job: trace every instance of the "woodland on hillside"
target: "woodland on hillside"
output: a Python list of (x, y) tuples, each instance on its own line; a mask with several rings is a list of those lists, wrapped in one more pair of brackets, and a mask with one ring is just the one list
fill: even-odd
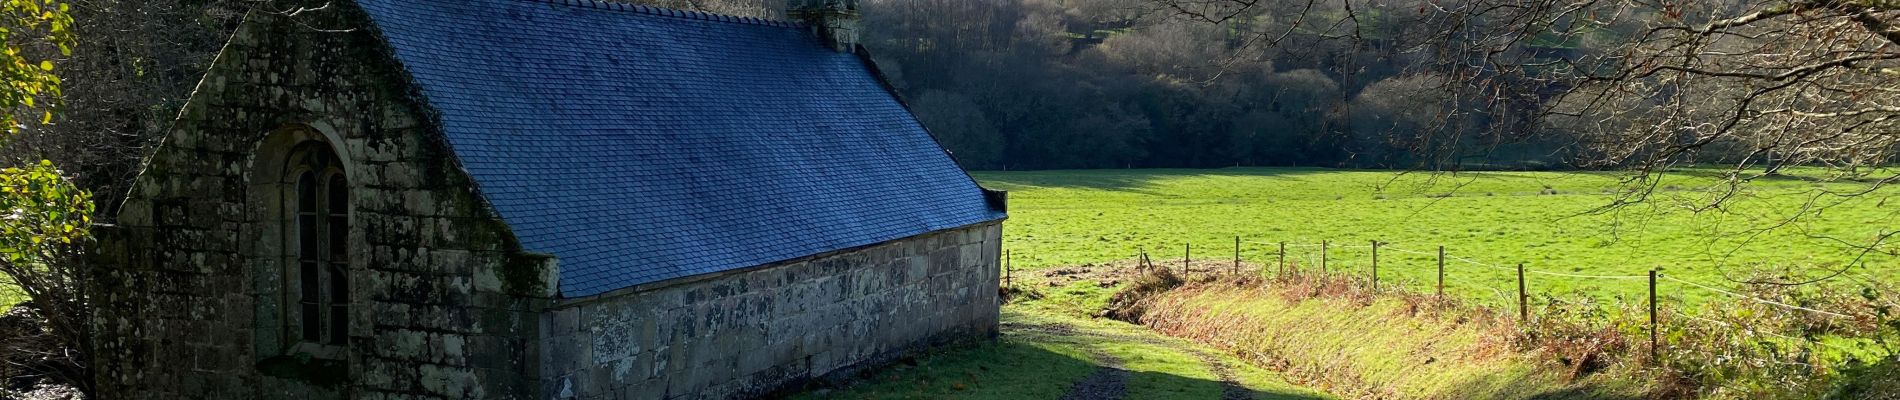
[[(971, 169), (1317, 166), (1446, 170), (1501, 168), (1653, 168), (1681, 163), (1731, 163), (1772, 171), (1778, 165), (1868, 166), (1890, 162), (1896, 118), (1896, 57), (1900, 57), (1900, 5), (1878, 1), (1806, 0), (1799, 1), (1539, 0), (1535, 1), (1097, 0), (865, 0), (866, 45), (933, 132)], [(764, 13), (772, 7), (757, 0), (697, 0), (668, 5), (729, 12)]]
[(1658, 169), (1683, 163), (1720, 163), (1771, 175), (1779, 165), (1824, 165), (1848, 170), (1890, 162), (1900, 115), (1900, 29), (1900, 4), (1877, 1), (1466, 0), (1462, 1), (1170, 0), (868, 0), (865, 7), (869, 46), (930, 127), (970, 168), (995, 169), (1311, 166), (1445, 170), (1611, 168)]
[[(988, 170), (1256, 166), (1312, 166), (1417, 169), (1600, 168), (1641, 164), (1642, 154), (1669, 153), (1669, 162), (1726, 162), (1751, 159), (1801, 161), (1797, 151), (1763, 152), (1760, 138), (1694, 132), (1733, 113), (1762, 123), (1720, 127), (1723, 131), (1780, 129), (1821, 131), (1840, 128), (1765, 117), (1781, 111), (1816, 118), (1864, 117), (1847, 130), (1890, 132), (1894, 125), (1891, 87), (1896, 44), (1853, 24), (1843, 25), (1798, 7), (1855, 6), (1853, 1), (1561, 1), (1499, 2), (1239, 0), (864, 0), (864, 43), (921, 119), (965, 167)], [(77, 174), (82, 185), (110, 194), (184, 99), (227, 33), (250, 7), (285, 7), (271, 2), (247, 0), (99, 0), (74, 3), (75, 30), (86, 38), (61, 70), (70, 83), (59, 124), (35, 129), (5, 151), (16, 159), (45, 158), (90, 169)], [(1780, 103), (1852, 98), (1873, 108), (1838, 110), (1736, 105), (1752, 89), (1799, 80)], [(775, 18), (781, 5), (776, 0), (642, 0), (655, 5)], [(1884, 162), (1891, 139), (1787, 137), (1771, 140), (1856, 148), (1855, 156)], [(1736, 24), (1724, 35), (1709, 36), (1710, 22), (1753, 16), (1761, 27)], [(1643, 115), (1642, 109), (1694, 102), (1677, 115)], [(1794, 7), (1794, 20), (1778, 21), (1760, 11)], [(1659, 151), (1674, 141), (1696, 142), (1694, 151)], [(1751, 80), (1728, 73), (1804, 73)], [(1700, 66), (1718, 74), (1703, 76), (1673, 76)], [(1892, 5), (1877, 6), (1872, 17), (1892, 18)], [(1837, 64), (1803, 67), (1810, 59)]]

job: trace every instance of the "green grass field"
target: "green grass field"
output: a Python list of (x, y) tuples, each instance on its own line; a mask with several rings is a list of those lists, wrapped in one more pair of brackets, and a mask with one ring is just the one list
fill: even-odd
[[(1822, 193), (1865, 188), (1863, 183), (1823, 183), (1797, 178), (1758, 179), (1717, 211), (1695, 212), (1682, 206), (1711, 197), (1706, 188), (1718, 182), (1710, 171), (1690, 171), (1666, 175), (1649, 202), (1598, 213), (1623, 186), (1611, 173), (1511, 172), (1440, 174), (1315, 169), (1239, 168), (1215, 170), (1133, 170), (986, 172), (973, 174), (987, 187), (1011, 191), (1010, 220), (1005, 227), (1005, 248), (1013, 252), (1013, 265), (1027, 269), (1128, 259), (1144, 248), (1156, 260), (1179, 260), (1190, 243), (1195, 258), (1232, 259), (1236, 235), (1242, 239), (1241, 256), (1251, 262), (1273, 263), (1278, 241), (1290, 243), (1288, 261), (1315, 268), (1321, 240), (1332, 241), (1328, 269), (1364, 275), (1370, 264), (1370, 239), (1391, 243), (1380, 255), (1380, 281), (1427, 291), (1435, 273), (1435, 257), (1400, 252), (1406, 250), (1429, 253), (1444, 245), (1452, 255), (1506, 268), (1524, 262), (1531, 270), (1582, 275), (1640, 275), (1657, 266), (1675, 277), (1724, 286), (1762, 269), (1791, 269), (1812, 273), (1845, 268), (1850, 279), (1891, 279), (1895, 255), (1862, 253), (1854, 248), (1893, 228), (1900, 205), (1884, 204), (1891, 191), (1847, 199)], [(1483, 302), (1504, 302), (1516, 288), (1515, 272), (1453, 261), (1448, 264), (1448, 291)], [(1598, 296), (1636, 296), (1645, 290), (1644, 279), (1591, 279), (1530, 275), (1529, 286), (1537, 294), (1585, 293)], [(1685, 287), (1662, 289), (1663, 294), (1698, 302), (1714, 294)], [(1780, 223), (1806, 209), (1815, 211), (1791, 223)], [(1810, 200), (1826, 207), (1806, 208)]]

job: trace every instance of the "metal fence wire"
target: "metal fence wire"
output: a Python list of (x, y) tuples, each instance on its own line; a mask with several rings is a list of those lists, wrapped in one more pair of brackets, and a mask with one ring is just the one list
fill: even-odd
[[(1791, 311), (1833, 318), (1853, 318), (1845, 314), (1747, 295), (1713, 285), (1676, 277), (1654, 269), (1643, 275), (1612, 275), (1557, 272), (1531, 268), (1524, 264), (1509, 266), (1486, 262), (1448, 253), (1442, 245), (1434, 252), (1410, 249), (1379, 241), (1371, 241), (1366, 244), (1343, 244), (1327, 241), (1316, 243), (1299, 243), (1247, 241), (1235, 236), (1233, 258), (1233, 273), (1238, 273), (1245, 254), (1243, 244), (1269, 247), (1269, 251), (1260, 254), (1277, 260), (1279, 274), (1287, 274), (1290, 260), (1301, 269), (1316, 269), (1323, 274), (1334, 274), (1328, 269), (1329, 255), (1332, 251), (1371, 249), (1370, 281), (1376, 290), (1378, 283), (1378, 252), (1382, 250), (1437, 259), (1437, 294), (1443, 297), (1447, 262), (1516, 274), (1518, 286), (1517, 302), (1520, 319), (1529, 319), (1528, 290), (1524, 283), (1526, 274), (1570, 279), (1618, 281), (1648, 280), (1649, 330), (1652, 360), (1656, 357), (1658, 344), (1657, 287), (1662, 280), (1696, 290)], [(1745, 333), (1838, 347), (1818, 340), (1805, 340), (1749, 327)], [(1193, 273), (1192, 245), (1183, 245), (1183, 273)], [(1144, 268), (1156, 268), (1146, 248), (1142, 246), (1137, 255), (1137, 263)], [(1723, 326), (1735, 326), (1729, 323), (1678, 312), (1673, 315)], [(1010, 260), (1004, 260), (1006, 285), (1012, 285), (1013, 265)], [(1503, 303), (1512, 303), (1509, 295), (1502, 290), (1486, 285)], [(1200, 272), (1215, 273), (1220, 269), (1215, 268)], [(1004, 254), (1007, 259), (1012, 252), (1005, 250)]]

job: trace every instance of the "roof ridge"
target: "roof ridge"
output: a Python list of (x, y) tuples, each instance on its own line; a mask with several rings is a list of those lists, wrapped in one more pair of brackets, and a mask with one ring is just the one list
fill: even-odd
[(794, 28), (803, 27), (798, 23), (767, 18), (745, 17), (699, 11), (683, 10), (613, 1), (601, 0), (528, 0), (561, 5), (583, 7), (606, 10), (621, 11), (668, 17), (717, 22), (723, 22)]

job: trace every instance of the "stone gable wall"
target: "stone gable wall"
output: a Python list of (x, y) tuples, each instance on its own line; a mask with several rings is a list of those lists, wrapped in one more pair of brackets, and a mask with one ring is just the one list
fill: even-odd
[[(923, 345), (996, 333), (1000, 222), (955, 229), (776, 265), (638, 287), (588, 299), (554, 301), (556, 259), (522, 252), (506, 227), (481, 200), (420, 109), (360, 11), (345, 2), (297, 13), (254, 13), (239, 28), (132, 187), (115, 227), (99, 228), (95, 365), (102, 399), (356, 399), (721, 398), (762, 393), (880, 361)], [(259, 199), (256, 175), (287, 128), (330, 143), (346, 168), (352, 188), (350, 249), (352, 296), (350, 341), (336, 365), (281, 354), (267, 338), (281, 316), (271, 309), (269, 254), (283, 251), (265, 235), (279, 210)]]
[(722, 399), (767, 394), (807, 380), (843, 375), (857, 367), (881, 363), (920, 347), (961, 339), (994, 337), (997, 327), (1001, 222), (991, 222), (769, 266), (639, 287), (594, 298), (562, 301), (541, 318), (544, 395), (552, 399)]
[[(519, 253), (511, 235), (472, 191), (472, 185), (407, 96), (406, 87), (357, 9), (342, 3), (296, 14), (253, 13), (238, 30), (134, 185), (116, 227), (101, 229), (99, 293), (97, 376), (103, 399), (359, 398), (363, 399), (538, 398), (538, 314), (553, 287), (551, 258)], [(350, 252), (353, 300), (345, 369), (309, 366), (259, 347), (259, 321), (275, 318), (258, 300), (268, 295), (256, 255), (278, 245), (255, 239), (270, 205), (259, 205), (248, 177), (257, 164), (260, 142), (287, 127), (302, 127), (331, 139), (352, 185)]]

